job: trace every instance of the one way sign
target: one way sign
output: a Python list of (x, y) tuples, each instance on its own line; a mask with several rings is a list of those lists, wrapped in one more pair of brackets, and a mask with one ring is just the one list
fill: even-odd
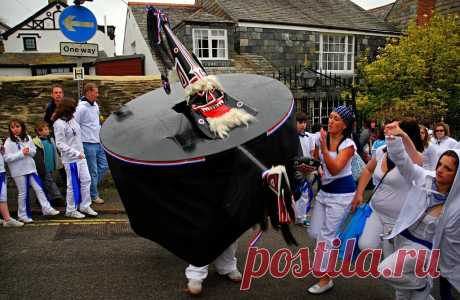
[(60, 54), (64, 56), (86, 57), (98, 57), (98, 44), (93, 44), (87, 43), (83, 44), (79, 43), (64, 42), (60, 42)]

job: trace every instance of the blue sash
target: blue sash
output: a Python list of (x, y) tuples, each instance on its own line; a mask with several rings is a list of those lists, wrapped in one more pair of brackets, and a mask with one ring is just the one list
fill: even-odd
[[(26, 180), (26, 195), (25, 199), (26, 213), (29, 218), (32, 218), (32, 212), (30, 204), (30, 197), (29, 193), (30, 181), (30, 177), (32, 177), (43, 191), (44, 191), (44, 188), (41, 180), (39, 176), (35, 173), (31, 173), (26, 175), (25, 174)], [(47, 196), (45, 195), (46, 197), (48, 201), (49, 201)]]
[(71, 175), (71, 182), (74, 199), (75, 208), (78, 208), (78, 206), (81, 202), (81, 188), (78, 171), (78, 167), (76, 162), (74, 162), (69, 164)]
[(0, 198), (1, 196), (3, 185), (3, 183), (7, 182), (6, 181), (6, 172), (0, 172)]
[(401, 235), (409, 240), (422, 245), (426, 247), (431, 250), (432, 248), (432, 243), (428, 241), (415, 237), (408, 229), (406, 229), (400, 233)]
[(321, 190), (328, 193), (337, 194), (352, 193), (356, 191), (356, 184), (354, 180), (352, 175), (348, 175), (350, 176), (347, 176), (336, 179), (328, 184), (324, 185), (323, 184), (320, 188)]

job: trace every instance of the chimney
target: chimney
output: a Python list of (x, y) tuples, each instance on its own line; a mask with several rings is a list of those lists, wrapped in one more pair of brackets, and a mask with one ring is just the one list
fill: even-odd
[(427, 24), (430, 20), (434, 12), (436, 4), (436, 0), (418, 0), (417, 14), (416, 19), (416, 23), (418, 26), (422, 26)]

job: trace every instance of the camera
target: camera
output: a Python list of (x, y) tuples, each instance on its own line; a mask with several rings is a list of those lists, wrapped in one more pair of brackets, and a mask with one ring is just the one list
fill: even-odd
[(304, 157), (298, 157), (294, 158), (294, 167), (296, 168), (302, 164), (313, 167), (317, 169), (321, 164), (322, 163), (318, 160), (312, 158)]

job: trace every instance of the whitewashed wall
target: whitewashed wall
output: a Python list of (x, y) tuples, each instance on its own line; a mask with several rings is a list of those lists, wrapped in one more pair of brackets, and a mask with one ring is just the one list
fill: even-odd
[[(60, 53), (59, 43), (62, 41), (65, 42), (72, 42), (65, 37), (59, 29), (59, 21), (58, 23), (60, 12), (54, 7), (41, 15), (36, 17), (35, 20), (44, 20), (44, 26), (46, 30), (34, 29), (27, 29), (28, 26), (32, 26), (32, 21), (22, 26), (22, 28), (16, 31), (7, 37), (7, 40), (4, 40), (5, 52), (11, 52), (13, 53), (24, 52), (23, 37), (31, 36), (35, 36), (36, 39), (37, 51), (26, 51), (27, 53), (40, 52), (51, 53), (49, 52)], [(113, 57), (115, 54), (115, 41), (111, 39), (98, 29), (93, 38), (88, 41), (88, 43), (98, 43), (100, 51), (104, 51), (109, 57)], [(54, 19), (54, 22), (49, 18)], [(36, 37), (38, 33), (39, 37)]]
[(145, 58), (145, 75), (156, 75), (160, 74), (159, 70), (156, 63), (153, 58), (150, 47), (149, 46), (143, 37), (139, 27), (136, 22), (132, 12), (128, 6), (126, 21), (125, 32), (123, 47), (123, 55), (144, 54)]
[(32, 73), (30, 68), (0, 68), (0, 76), (32, 76)]

